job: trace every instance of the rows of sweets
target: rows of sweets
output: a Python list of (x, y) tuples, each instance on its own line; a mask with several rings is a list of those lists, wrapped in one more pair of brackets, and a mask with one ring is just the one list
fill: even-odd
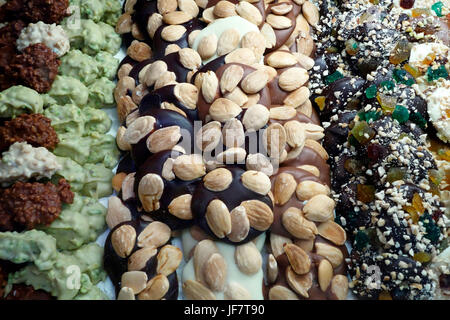
[[(113, 193), (111, 182), (119, 154), (114, 135), (107, 134), (113, 122), (104, 108), (113, 108), (115, 81), (119, 60), (113, 57), (120, 49), (122, 38), (113, 30), (123, 9), (119, 0), (9, 0), (0, 2), (0, 238), (0, 300), (105, 299), (109, 297), (96, 285), (108, 277), (102, 267), (103, 247), (94, 242), (106, 229), (105, 217), (107, 210), (98, 200)], [(70, 279), (75, 279), (74, 285), (67, 285)]]
[[(441, 39), (447, 30), (447, 6), (441, 2), (410, 10), (404, 4), (366, 1), (316, 2), (297, 0), (254, 1), (128, 0), (116, 26), (127, 48), (127, 57), (121, 62), (114, 94), (121, 123), (115, 140), (123, 154), (112, 184), (118, 195), (110, 198), (106, 220), (111, 230), (105, 244), (104, 266), (115, 286), (118, 299), (178, 299), (181, 284), (182, 297), (193, 300), (232, 299), (348, 299), (351, 295), (365, 299), (437, 299), (448, 294), (449, 277), (447, 241), (447, 220), (443, 206), (448, 196), (447, 160), (448, 110), (448, 39)], [(181, 237), (181, 249), (174, 245), (173, 239)], [(427, 134), (434, 139), (434, 147), (426, 140)], [(430, 56), (422, 54), (427, 47)]]

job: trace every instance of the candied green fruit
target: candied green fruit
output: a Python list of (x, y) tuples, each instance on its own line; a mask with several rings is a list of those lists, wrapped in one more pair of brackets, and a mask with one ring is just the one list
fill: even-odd
[(435, 3), (431, 6), (431, 9), (435, 12), (438, 17), (442, 17), (443, 15), (442, 13), (443, 3), (440, 1)]
[(345, 49), (348, 54), (352, 56), (356, 55), (359, 49), (358, 43), (352, 38), (352, 39), (347, 40), (345, 43), (346, 48)]
[(355, 236), (355, 241), (354, 245), (356, 249), (360, 251), (362, 250), (369, 245), (369, 237), (366, 232), (359, 230)]
[(381, 115), (381, 112), (377, 111), (373, 111), (363, 112), (364, 111), (360, 112), (359, 111), (358, 115), (361, 121), (362, 120), (368, 122), (375, 121), (379, 119)]
[(402, 180), (405, 178), (407, 171), (407, 169), (405, 168), (393, 167), (394, 168), (390, 168), (387, 173), (387, 181), (391, 183), (395, 181)]
[(423, 252), (417, 252), (416, 254), (415, 252), (413, 259), (418, 262), (422, 263), (426, 263), (430, 261), (431, 259), (431, 255), (429, 253)]
[(414, 112), (416, 113), (411, 114), (409, 118), (413, 123), (417, 124), (420, 128), (425, 129), (427, 124), (427, 122), (423, 116), (418, 112)]
[(344, 167), (346, 171), (354, 175), (360, 174), (362, 171), (361, 169), (363, 165), (361, 162), (355, 159), (351, 158), (348, 158), (344, 163)]
[(441, 234), (441, 230), (440, 229), (436, 224), (429, 213), (428, 212), (423, 214), (420, 218), (420, 220), (425, 228), (426, 232), (425, 234), (425, 238), (429, 239), (432, 243), (437, 243), (439, 240)]
[(389, 90), (389, 91), (394, 89), (395, 87), (395, 83), (393, 81), (387, 80), (382, 82), (381, 81), (381, 85), (385, 90)]
[(330, 75), (329, 75), (325, 78), (325, 82), (327, 85), (332, 83), (338, 80), (343, 78), (344, 76), (339, 71), (335, 71), (335, 72)]
[(411, 77), (412, 78), (408, 77), (409, 73), (402, 69), (395, 69), (393, 72), (393, 76), (394, 80), (398, 83), (404, 84), (410, 86), (415, 83), (415, 81), (410, 74)]
[(377, 89), (376, 85), (372, 85), (370, 86), (365, 90), (365, 94), (368, 99), (371, 99), (376, 97), (377, 93)]
[(375, 134), (374, 130), (370, 127), (366, 121), (360, 121), (355, 124), (355, 125), (351, 131), (352, 136), (361, 144), (365, 144), (372, 139)]
[(385, 113), (392, 113), (394, 110), (397, 103), (397, 98), (392, 96), (387, 95), (379, 92), (377, 95), (377, 100), (379, 103), (382, 109)]
[(407, 108), (403, 106), (399, 105), (397, 105), (394, 110), (392, 114), (392, 118), (396, 120), (401, 124), (405, 123), (409, 118), (409, 112)]
[(428, 82), (431, 82), (440, 78), (442, 78), (447, 79), (449, 75), (445, 67), (446, 66), (441, 65), (436, 69), (431, 68), (433, 67), (429, 67), (427, 71), (427, 78)]
[(369, 203), (373, 201), (375, 197), (375, 187), (372, 185), (368, 185), (358, 184), (357, 187), (357, 200), (358, 200), (364, 203)]

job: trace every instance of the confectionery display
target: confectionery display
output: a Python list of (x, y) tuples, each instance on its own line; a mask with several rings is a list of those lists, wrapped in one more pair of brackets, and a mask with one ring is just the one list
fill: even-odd
[(427, 0), (95, 0), (0, 0), (0, 300), (448, 300), (450, 296), (450, 86), (449, 1)]

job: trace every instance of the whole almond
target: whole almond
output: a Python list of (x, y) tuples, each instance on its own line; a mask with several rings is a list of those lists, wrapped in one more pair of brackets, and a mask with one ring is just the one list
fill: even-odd
[(305, 147), (306, 146), (312, 149), (318, 153), (324, 160), (328, 160), (329, 156), (327, 152), (320, 143), (314, 140), (310, 139), (306, 139), (305, 143)]
[(286, 132), (283, 126), (279, 123), (273, 123), (264, 131), (263, 136), (263, 143), (268, 153), (272, 157), (279, 157), (282, 153), (284, 151), (287, 140)]
[(159, 201), (163, 193), (164, 187), (164, 183), (160, 176), (156, 174), (146, 174), (140, 181), (138, 187), (138, 193), (139, 199), (143, 207), (146, 212), (151, 212), (159, 209), (160, 205)]
[(161, 38), (166, 41), (170, 42), (174, 42), (179, 40), (186, 32), (187, 30), (184, 26), (180, 25), (169, 25), (165, 27), (164, 27), (161, 32)]
[[(127, 96), (121, 96), (117, 102), (117, 112), (119, 120), (119, 121), (124, 122), (129, 114), (134, 110), (138, 107), (137, 106), (134, 102), (130, 96), (126, 95)], [(131, 147), (129, 143), (128, 143), (122, 139), (123, 140), (120, 140), (121, 145), (118, 144), (119, 148), (127, 148), (125, 149), (120, 149), (122, 150), (126, 150)], [(124, 129), (121, 137), (123, 138), (123, 134), (125, 133), (126, 129), (126, 128), (122, 126)]]
[(334, 276), (331, 282), (331, 292), (335, 295), (338, 300), (345, 300), (347, 299), (348, 289), (349, 285), (347, 277), (343, 275), (338, 275)]
[(157, 0), (157, 8), (160, 14), (165, 14), (176, 10), (178, 6), (178, 4), (176, 0)]
[(198, 100), (198, 89), (194, 85), (187, 83), (180, 83), (175, 85), (174, 90), (174, 94), (178, 100), (182, 103), (188, 108), (192, 110), (196, 109), (197, 104)]
[(214, 293), (201, 283), (197, 281), (193, 280), (186, 280), (183, 284), (182, 288), (185, 296), (188, 300), (216, 300)]
[(330, 221), (332, 220), (321, 223), (318, 227), (318, 233), (324, 238), (332, 242), (337, 245), (342, 245), (345, 243), (346, 239), (346, 233), (344, 229), (339, 225), (333, 221)]
[(326, 291), (330, 284), (333, 276), (333, 268), (331, 264), (327, 259), (323, 259), (320, 263), (318, 267), (318, 281), (321, 289), (324, 293)]
[(202, 60), (198, 52), (190, 48), (184, 48), (178, 51), (180, 62), (186, 69), (192, 70), (196, 69), (201, 65), (202, 61)]
[(290, 207), (283, 213), (282, 218), (282, 223), (286, 230), (291, 234), (298, 239), (302, 239), (306, 240), (310, 239), (314, 239), (316, 234), (318, 233), (317, 228), (314, 222), (309, 221), (302, 216), (300, 209), (294, 207)]
[(199, 148), (203, 151), (208, 152), (216, 148), (220, 141), (222, 133), (221, 132), (221, 126), (220, 122), (216, 121), (211, 121), (203, 126), (198, 132), (196, 136), (195, 142), (198, 148)]
[(298, 199), (302, 201), (311, 199), (313, 197), (320, 194), (328, 196), (330, 194), (330, 190), (328, 186), (314, 181), (310, 181), (306, 180), (299, 183), (296, 190), (296, 194)]
[(217, 94), (219, 83), (219, 81), (217, 77), (213, 71), (208, 71), (203, 75), (203, 79), (201, 88), (202, 94), (204, 98), (207, 103), (212, 103), (214, 100)]
[(143, 290), (145, 289), (147, 284), (148, 278), (146, 273), (142, 271), (130, 271), (123, 273), (121, 277), (121, 287), (127, 287), (132, 289), (134, 294), (138, 294)]
[(265, 38), (265, 42), (266, 48), (270, 49), (274, 47), (276, 44), (276, 35), (274, 30), (270, 24), (266, 23), (264, 23), (261, 29), (261, 33), (264, 37)]
[(200, 30), (195, 30), (191, 32), (190, 33), (188, 37), (188, 43), (190, 48), (192, 48), (194, 44), (196, 38), (199, 34), (202, 31)]
[(235, 261), (240, 271), (248, 275), (251, 275), (256, 273), (261, 269), (262, 265), (262, 257), (259, 251), (253, 242), (249, 242), (245, 244), (240, 245), (235, 248)]
[(216, 19), (213, 10), (214, 12), (214, 7), (210, 7), (203, 10), (202, 16), (202, 20), (206, 23), (209, 24), (213, 22)]
[(154, 85), (154, 89), (156, 90), (165, 86), (173, 84), (176, 84), (176, 74), (173, 72), (167, 71), (160, 75), (160, 76), (156, 81)]
[(226, 285), (224, 293), (224, 299), (227, 300), (250, 300), (252, 299), (251, 295), (247, 289), (245, 288), (240, 284), (236, 282), (230, 282)]
[(280, 121), (288, 120), (296, 116), (298, 114), (297, 113), (296, 109), (290, 106), (281, 106), (279, 107), (271, 107), (270, 110), (270, 118), (276, 120), (282, 120)]
[(201, 39), (198, 45), (197, 50), (203, 60), (206, 60), (213, 56), (216, 53), (218, 42), (217, 36), (213, 33), (211, 33)]
[[(218, 40), (217, 53), (220, 56), (224, 55), (232, 51), (238, 47), (240, 39), (240, 34), (238, 30), (233, 28), (232, 28), (225, 30), (220, 36)], [(226, 1), (224, 1), (228, 3), (230, 2)]]
[(282, 73), (279, 77), (278, 83), (281, 89), (289, 92), (297, 89), (303, 85), (307, 82), (309, 78), (308, 73), (305, 69), (298, 67), (294, 67), (288, 69)]
[(225, 98), (218, 98), (210, 105), (209, 113), (212, 119), (223, 123), (239, 115), (242, 110), (237, 104), (230, 100)]
[[(283, 101), (284, 104), (287, 105), (291, 106), (295, 108), (299, 108), (301, 106), (307, 101), (309, 101), (310, 92), (309, 88), (303, 86), (291, 92)], [(300, 109), (301, 112), (308, 116), (308, 114), (311, 115), (312, 109), (309, 113), (302, 110), (304, 109)]]
[(133, 289), (126, 287), (122, 287), (117, 296), (117, 300), (136, 300), (135, 297), (135, 295)]
[(230, 65), (230, 66), (226, 68), (221, 77), (220, 82), (220, 87), (222, 94), (233, 91), (237, 86), (242, 79), (244, 73), (244, 69), (241, 66), (237, 65)]
[(290, 264), (295, 272), (300, 275), (305, 274), (309, 272), (311, 267), (311, 260), (306, 252), (301, 248), (294, 244), (287, 244), (284, 246), (284, 250), (288, 258)]
[(158, 274), (153, 278), (149, 280), (146, 287), (137, 297), (141, 300), (159, 300), (163, 298), (169, 290), (170, 285), (169, 281), (166, 276), (162, 274)]
[(257, 59), (254, 53), (251, 49), (247, 48), (237, 48), (232, 51), (226, 55), (225, 59), (225, 63), (240, 63), (250, 65), (257, 62)]
[(219, 168), (212, 171), (205, 175), (203, 179), (204, 185), (207, 189), (211, 191), (218, 192), (225, 190), (228, 188), (232, 181), (232, 175), (230, 171), (224, 168)]
[(302, 6), (302, 13), (310, 25), (315, 26), (318, 24), (319, 20), (319, 11), (317, 7), (311, 2), (306, 0)]
[(112, 233), (111, 238), (111, 243), (114, 250), (119, 257), (124, 258), (128, 257), (133, 249), (135, 244), (136, 238), (136, 231), (132, 226), (128, 225), (122, 225)]
[(274, 189), (274, 199), (276, 204), (281, 206), (288, 202), (295, 191), (297, 184), (294, 178), (291, 174), (282, 172), (278, 175), (275, 180), (273, 185)]
[(333, 214), (335, 203), (331, 198), (323, 194), (319, 194), (311, 198), (306, 204), (303, 209), (306, 218), (312, 221), (317, 222), (324, 222), (333, 219)]
[(315, 166), (309, 165), (300, 165), (302, 166), (298, 166), (298, 168), (306, 171), (312, 174), (317, 177), (320, 177), (320, 173), (319, 169)]
[(148, 87), (153, 86), (158, 79), (161, 75), (163, 73), (167, 71), (168, 69), (167, 65), (164, 61), (160, 60), (157, 60), (149, 66), (145, 74), (144, 79), (145, 83)]
[(268, 294), (269, 298), (269, 300), (299, 300), (299, 299), (295, 293), (291, 290), (281, 285), (276, 285), (271, 288), (270, 289)]
[(163, 17), (161, 14), (157, 13), (153, 13), (148, 20), (147, 27), (147, 31), (150, 37), (153, 38), (156, 31), (162, 24), (163, 22)]
[(271, 25), (274, 29), (276, 29), (280, 30), (290, 28), (292, 25), (292, 20), (284, 16), (275, 15), (273, 14), (268, 14), (266, 18), (266, 22)]
[(228, 1), (222, 0), (218, 2), (217, 2), (214, 8), (213, 12), (216, 17), (220, 18), (224, 18), (237, 15), (236, 14), (235, 5)]
[(227, 236), (230, 241), (234, 242), (238, 242), (242, 241), (247, 238), (250, 228), (250, 222), (247, 216), (245, 208), (242, 206), (237, 206), (230, 212), (231, 222), (231, 232)]
[(309, 273), (301, 275), (298, 274), (293, 271), (292, 267), (289, 266), (286, 270), (286, 278), (287, 282), (292, 289), (297, 293), (304, 297), (305, 298), (309, 298), (308, 290), (312, 287), (312, 277), (311, 273)]
[(116, 174), (115, 174), (111, 181), (112, 186), (114, 190), (118, 193), (120, 192), (123, 180), (124, 180), (127, 175), (125, 172), (121, 172)]
[(266, 125), (269, 119), (270, 115), (270, 111), (264, 106), (260, 104), (256, 104), (251, 106), (246, 110), (242, 119), (243, 124), (247, 130), (257, 131)]
[(193, 0), (178, 0), (178, 6), (180, 10), (187, 13), (192, 17), (197, 17), (199, 13), (199, 8), (195, 1)]
[(156, 255), (157, 251), (157, 249), (152, 247), (147, 247), (149, 248), (143, 248), (136, 251), (129, 257), (128, 262), (128, 271), (139, 271), (145, 268), (146, 265), (148, 261)]
[(202, 283), (207, 284), (204, 278), (203, 269), (204, 266), (210, 257), (215, 253), (220, 253), (215, 243), (212, 240), (207, 239), (199, 241), (194, 249), (193, 260), (195, 274), (196, 280)]
[(141, 42), (137, 40), (133, 40), (127, 50), (127, 55), (128, 55), (134, 60), (141, 62), (145, 60), (150, 59), (152, 55), (152, 51), (149, 45), (144, 42)]
[(238, 87), (235, 87), (232, 91), (224, 94), (224, 98), (228, 99), (232, 101), (238, 105), (238, 106), (242, 107), (247, 103), (249, 99), (247, 95)]
[(263, 22), (263, 17), (257, 7), (245, 1), (240, 1), (236, 6), (236, 11), (241, 17), (258, 26)]
[(173, 11), (162, 15), (164, 16), (163, 17), (163, 21), (167, 24), (172, 25), (180, 25), (185, 23), (192, 19), (191, 15), (183, 11)]
[(243, 91), (249, 94), (254, 94), (260, 91), (266, 86), (268, 81), (268, 77), (267, 73), (263, 70), (255, 70), (249, 74), (242, 80), (241, 87)]
[(322, 256), (328, 260), (334, 268), (336, 268), (342, 264), (344, 258), (342, 253), (340, 249), (338, 248), (325, 243), (315, 243), (316, 253), (317, 254)]
[(135, 173), (133, 172), (134, 173), (130, 173), (123, 179), (121, 187), (122, 195), (122, 200), (125, 201), (135, 198), (134, 186), (135, 182)]
[(106, 221), (109, 228), (112, 229), (117, 225), (123, 222), (127, 221), (131, 221), (131, 213), (129, 209), (125, 206), (119, 198), (115, 196), (111, 196), (108, 200), (108, 208), (106, 217)]
[(272, 224), (274, 219), (272, 209), (268, 205), (261, 201), (257, 200), (248, 200), (241, 203), (240, 205), (244, 207), (246, 211), (251, 227), (259, 231), (264, 231), (268, 229)]
[(258, 31), (250, 31), (245, 34), (242, 38), (241, 42), (241, 46), (244, 48), (248, 48), (252, 50), (257, 58), (259, 59), (264, 54), (266, 47), (266, 42), (264, 36)]
[(132, 23), (132, 19), (130, 14), (128, 13), (123, 13), (119, 18), (116, 24), (115, 29), (116, 33), (121, 34), (131, 33)]
[(193, 219), (193, 215), (191, 209), (191, 207), (192, 195), (188, 194), (184, 194), (177, 197), (172, 200), (168, 206), (168, 209), (169, 213), (182, 220), (191, 220)]
[(269, 177), (265, 174), (261, 172), (252, 170), (249, 170), (242, 174), (241, 179), (241, 180), (243, 184), (246, 188), (255, 192), (262, 195), (267, 195), (270, 190), (271, 186), (271, 183)]
[(274, 6), (273, 6), (270, 8), (271, 12), (277, 15), (285, 15), (289, 13), (292, 9), (293, 7), (294, 6), (288, 3), (281, 3), (281, 4)]
[(221, 200), (215, 199), (208, 204), (206, 211), (206, 215), (205, 215), (207, 223), (213, 233), (219, 238), (223, 238), (231, 232), (231, 217), (227, 207)]
[(292, 148), (304, 147), (306, 139), (305, 134), (305, 129), (303, 125), (299, 121), (295, 120), (292, 120), (285, 123), (284, 126), (286, 132), (286, 136), (287, 142)]
[(134, 13), (134, 7), (137, 2), (137, 0), (126, 0), (125, 3), (124, 7), (124, 11), (127, 13)]
[(284, 51), (276, 51), (272, 53), (267, 57), (267, 63), (271, 66), (275, 68), (283, 68), (290, 67), (296, 64), (297, 63), (297, 59), (296, 58), (292, 53)]
[(206, 262), (203, 268), (204, 278), (208, 286), (212, 291), (216, 292), (220, 292), (224, 291), (226, 282), (227, 274), (227, 264), (225, 260), (221, 254), (217, 253), (213, 253)]
[(179, 126), (172, 126), (168, 127), (165, 127), (157, 130), (152, 133), (147, 139), (147, 146), (150, 152), (155, 153), (165, 150), (171, 150), (179, 141), (181, 137), (181, 132)]
[(271, 163), (269, 158), (262, 154), (259, 153), (255, 154), (249, 154), (246, 160), (246, 169), (249, 170), (253, 170), (260, 171), (264, 173), (269, 176), (273, 175), (274, 169), (272, 163)]
[(160, 251), (157, 256), (157, 265), (156, 270), (157, 274), (162, 274), (168, 276), (173, 273), (177, 269), (180, 264), (182, 260), (182, 253), (180, 249), (172, 245), (165, 245)]
[(154, 221), (145, 227), (139, 235), (137, 239), (137, 245), (140, 247), (150, 247), (157, 248), (167, 243), (171, 236), (171, 229), (167, 225), (163, 223), (158, 221)]
[(206, 173), (206, 169), (202, 159), (201, 155), (195, 154), (190, 155), (182, 155), (176, 158), (173, 166), (173, 170), (176, 176), (183, 181), (187, 181), (194, 180), (201, 177)]
[(221, 164), (240, 164), (245, 163), (245, 158), (247, 154), (245, 149), (238, 147), (237, 148), (233, 147), (229, 148), (223, 152), (219, 153), (216, 158), (216, 161)]

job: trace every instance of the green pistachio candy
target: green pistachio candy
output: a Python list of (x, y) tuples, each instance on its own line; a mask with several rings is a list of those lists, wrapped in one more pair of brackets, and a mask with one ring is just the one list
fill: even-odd
[(89, 107), (83, 108), (83, 113), (85, 116), (86, 121), (85, 128), (85, 133), (88, 134), (95, 132), (101, 133), (105, 133), (109, 131), (113, 122), (105, 111)]
[(11, 87), (1, 92), (0, 93), (0, 117), (7, 118), (14, 117), (23, 113), (43, 113), (43, 108), (44, 102), (42, 98), (39, 93), (32, 89), (20, 85)]
[(55, 80), (53, 84), (52, 89), (47, 94), (58, 103), (63, 105), (68, 104), (74, 104), (80, 107), (84, 107), (88, 101), (88, 88), (79, 80), (75, 78), (67, 76), (58, 75)]
[(78, 248), (85, 244), (95, 241), (100, 234), (105, 230), (105, 222), (106, 208), (96, 200), (88, 197), (81, 196), (75, 193), (74, 202), (71, 204), (64, 204), (60, 215), (51, 225), (42, 229), (42, 230), (51, 235), (56, 239), (58, 249), (63, 250), (73, 250)]
[(56, 183), (59, 177), (63, 177), (69, 182), (71, 186), (71, 190), (75, 192), (79, 192), (82, 190), (87, 179), (86, 176), (87, 171), (79, 164), (73, 160), (69, 158), (65, 157), (57, 157), (58, 162), (62, 168), (57, 172), (57, 176), (53, 177)]
[(119, 155), (119, 151), (118, 151), (115, 138), (111, 135), (107, 134), (106, 135), (102, 134), (94, 133), (90, 137), (90, 154), (86, 161), (89, 163), (102, 163), (105, 167), (109, 168), (113, 168), (117, 164)]
[(116, 58), (110, 53), (105, 51), (101, 51), (95, 56), (95, 60), (97, 61), (101, 76), (104, 77), (108, 78), (110, 80), (114, 80), (116, 76), (117, 71), (119, 64), (119, 60)]
[[(32, 286), (37, 290), (41, 289), (62, 300), (75, 299), (79, 296), (91, 296), (100, 299), (106, 299), (106, 295), (99, 293), (95, 285), (106, 278), (106, 273), (102, 268), (103, 252), (103, 248), (93, 242), (74, 251), (56, 252), (54, 258), (47, 262), (52, 265), (50, 269), (43, 269), (35, 264), (29, 264), (17, 272), (10, 275), (9, 280), (9, 284), (25, 283)], [(42, 232), (42, 234), (48, 237), (54, 238)], [(26, 231), (25, 235), (31, 231)], [(95, 291), (91, 294), (91, 290)]]
[(61, 139), (64, 135), (75, 135), (80, 136), (84, 135), (86, 118), (81, 109), (76, 106), (72, 104), (69, 104), (64, 106), (57, 105), (53, 105), (48, 108), (44, 110), (44, 115), (50, 119), (51, 119), (52, 126), (55, 130)]
[(116, 86), (114, 82), (104, 77), (96, 80), (88, 86), (89, 94), (89, 101), (88, 106), (95, 108), (101, 108), (110, 107), (114, 105), (114, 90)]
[(61, 65), (59, 69), (59, 74), (72, 77), (77, 78), (86, 85), (92, 84), (95, 80), (101, 76), (101, 73), (98, 62), (92, 57), (88, 55), (83, 53), (79, 50), (75, 49), (70, 51), (64, 56), (61, 59)]
[(70, 40), (71, 48), (78, 49), (87, 54), (94, 55), (103, 50), (115, 55), (119, 50), (121, 45), (121, 37), (117, 34), (112, 26), (102, 22), (96, 23), (89, 19), (81, 19), (76, 23), (70, 23), (68, 19), (63, 22), (63, 26)]
[(109, 169), (101, 165), (97, 164), (87, 164), (83, 167), (87, 170), (87, 182), (81, 191), (82, 194), (90, 197), (99, 198), (111, 195), (112, 193), (111, 180), (114, 176), (113, 172)]

